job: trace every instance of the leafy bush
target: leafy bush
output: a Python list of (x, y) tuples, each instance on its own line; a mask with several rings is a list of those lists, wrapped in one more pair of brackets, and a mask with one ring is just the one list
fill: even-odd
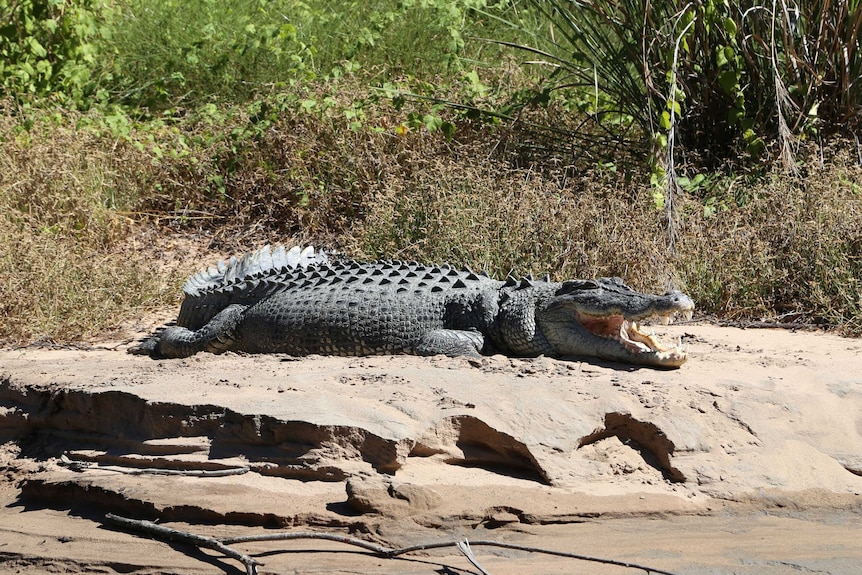
[(0, 0), (0, 98), (7, 96), (18, 98), (30, 96), (64, 96), (79, 107), (86, 107), (91, 103), (89, 98), (98, 88), (93, 73), (96, 67), (97, 44), (108, 32), (110, 13), (105, 0)]
[(133, 107), (161, 108), (204, 103), (213, 100), (244, 99), (263, 84), (276, 82), (293, 76), (307, 66), (311, 48), (298, 41), (295, 27), (281, 15), (278, 4), (264, 0), (251, 1), (231, 0), (224, 1), (206, 0), (150, 2), (143, 0), (120, 0), (112, 36), (102, 49), (110, 60), (106, 81), (112, 100)]

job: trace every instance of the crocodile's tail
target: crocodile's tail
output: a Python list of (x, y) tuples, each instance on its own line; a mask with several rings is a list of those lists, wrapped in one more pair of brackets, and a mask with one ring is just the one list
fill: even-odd
[(225, 286), (262, 277), (288, 268), (305, 267), (311, 264), (328, 262), (329, 257), (322, 251), (316, 253), (312, 245), (304, 248), (296, 246), (288, 250), (282, 245), (272, 250), (269, 244), (256, 251), (248, 253), (239, 258), (233, 257), (226, 263), (222, 261), (191, 276), (184, 284), (183, 291), (187, 297), (197, 297)]
[(297, 267), (302, 268), (327, 262), (330, 257), (323, 251), (316, 252), (312, 246), (302, 248), (298, 246), (288, 249), (283, 246), (278, 246), (274, 249), (267, 245), (260, 249), (246, 254), (239, 258), (233, 257), (226, 263), (220, 260), (216, 265), (192, 275), (185, 283), (183, 289), (185, 296), (176, 324), (194, 330), (203, 326), (220, 311), (233, 303), (240, 303), (248, 299), (256, 300), (264, 296), (268, 286), (272, 284), (267, 279)]

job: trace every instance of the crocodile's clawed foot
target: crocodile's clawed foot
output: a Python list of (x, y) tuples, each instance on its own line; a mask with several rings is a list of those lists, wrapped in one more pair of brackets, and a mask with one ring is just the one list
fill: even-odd
[(152, 336), (140, 340), (134, 345), (127, 349), (127, 354), (138, 355), (145, 355), (152, 356), (158, 351), (158, 336)]

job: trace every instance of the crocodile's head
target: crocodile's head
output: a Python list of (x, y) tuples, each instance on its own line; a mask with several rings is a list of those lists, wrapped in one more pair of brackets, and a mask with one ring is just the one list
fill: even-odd
[(694, 303), (688, 296), (678, 291), (669, 292), (663, 295), (651, 295), (638, 292), (626, 286), (620, 278), (602, 278), (595, 280), (573, 280), (562, 283), (555, 293), (536, 310), (536, 325), (558, 356), (595, 356), (614, 361), (676, 369), (686, 361), (686, 353), (681, 344), (665, 345), (653, 334), (641, 330), (640, 321), (655, 318), (667, 325), (677, 314), (690, 319), (694, 309)]

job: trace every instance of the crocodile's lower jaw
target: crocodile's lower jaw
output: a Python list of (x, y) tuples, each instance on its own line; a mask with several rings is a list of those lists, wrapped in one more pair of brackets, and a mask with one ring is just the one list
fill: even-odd
[(655, 360), (654, 365), (657, 365), (667, 367), (680, 367), (687, 359), (687, 352), (682, 346), (678, 346), (671, 349), (662, 351), (654, 352)]
[[(639, 363), (677, 367), (686, 361), (687, 353), (680, 341), (670, 346), (663, 344), (655, 334), (642, 332), (637, 322), (628, 320), (620, 315), (601, 317), (578, 313), (577, 319), (583, 328), (595, 336), (614, 341), (630, 353), (632, 363)], [(669, 323), (669, 316), (663, 316), (662, 323)]]

